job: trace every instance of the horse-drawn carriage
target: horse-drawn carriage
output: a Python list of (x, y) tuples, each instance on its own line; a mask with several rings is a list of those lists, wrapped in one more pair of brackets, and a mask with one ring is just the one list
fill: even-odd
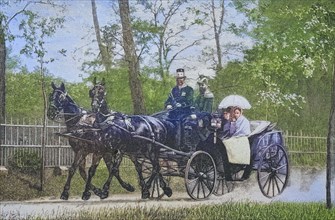
[[(232, 190), (234, 182), (248, 179), (252, 170), (257, 170), (257, 179), (261, 192), (267, 197), (272, 197), (282, 193), (287, 184), (289, 171), (288, 157), (284, 145), (282, 132), (274, 129), (271, 123), (263, 121), (250, 122), (253, 128), (250, 136), (234, 141), (225, 142), (218, 138), (218, 134), (221, 124), (220, 120), (212, 115), (204, 112), (195, 112), (192, 107), (183, 107), (162, 112), (151, 116), (141, 115), (135, 115), (131, 116), (116, 112), (106, 114), (100, 111), (103, 106), (99, 106), (98, 111), (94, 116), (94, 123), (84, 125), (78, 124), (85, 114), (80, 109), (66, 93), (64, 85), (58, 88), (53, 84), (53, 92), (50, 96), (49, 118), (53, 119), (62, 112), (68, 117), (66, 120), (68, 128), (66, 132), (61, 134), (71, 140), (84, 141), (107, 151), (117, 151), (129, 157), (134, 163), (142, 190), (142, 198), (159, 198), (164, 195), (171, 196), (172, 192), (169, 186), (168, 178), (174, 176), (183, 177), (188, 195), (195, 200), (208, 198), (211, 194), (222, 195)], [(94, 174), (93, 169), (87, 178), (86, 187), (83, 197), (92, 186), (90, 182)], [(117, 167), (109, 167), (111, 176), (118, 174)], [(103, 191), (108, 190), (111, 179), (110, 177), (104, 186)], [(243, 143), (244, 151), (238, 150), (240, 146), (233, 146), (237, 143)], [(240, 159), (239, 154), (248, 155), (246, 159)], [(69, 184), (64, 190), (69, 188)]]
[[(211, 194), (218, 196), (226, 194), (233, 190), (235, 182), (248, 179), (252, 170), (256, 170), (259, 187), (264, 196), (270, 198), (282, 193), (286, 186), (288, 180), (289, 170), (288, 157), (284, 146), (284, 142), (282, 132), (274, 129), (274, 125), (267, 121), (251, 121), (252, 133), (247, 137), (235, 137), (224, 140), (218, 138), (218, 133), (222, 123), (217, 118), (213, 121), (213, 115), (195, 113), (189, 115), (181, 125), (187, 128), (181, 129), (182, 133), (181, 136), (187, 137), (181, 141), (187, 142), (191, 139), (194, 144), (191, 148), (187, 144), (182, 143), (178, 150), (163, 146), (161, 150), (160, 157), (161, 174), (165, 177), (178, 176), (184, 178), (186, 190), (189, 196), (195, 200), (208, 198)], [(160, 192), (159, 185), (159, 179), (157, 178), (151, 189), (151, 197), (156, 198), (163, 196)], [(149, 170), (151, 165), (148, 161), (144, 161), (143, 165), (144, 171)], [(193, 123), (193, 127), (189, 125)]]

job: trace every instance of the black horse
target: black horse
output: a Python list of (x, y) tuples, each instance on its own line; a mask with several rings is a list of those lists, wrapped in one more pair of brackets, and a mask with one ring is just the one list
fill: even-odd
[[(129, 191), (133, 192), (134, 188), (128, 184), (124, 183), (120, 176), (119, 172), (119, 168), (121, 164), (123, 156), (123, 153), (120, 151), (110, 147), (107, 147), (108, 151), (104, 153), (104, 154), (112, 152), (113, 160), (105, 161), (106, 164), (109, 169), (109, 176), (106, 182), (103, 187), (100, 198), (107, 198), (109, 193), (110, 186), (113, 176), (115, 176), (123, 187)], [(89, 97), (92, 99), (91, 104), (92, 110), (94, 113), (98, 113), (102, 114), (106, 116), (110, 114), (110, 111), (108, 107), (107, 103), (105, 99), (106, 94), (105, 89), (105, 82), (104, 77), (101, 82), (97, 82), (95, 77), (93, 81), (93, 88), (89, 90)], [(86, 183), (86, 191), (88, 190), (91, 183), (90, 182), (95, 173), (95, 169), (92, 169), (92, 172), (89, 173), (88, 181)]]
[[(149, 116), (143, 115), (133, 115), (129, 116), (119, 112), (115, 112), (110, 115), (97, 114), (97, 121), (101, 130), (99, 133), (99, 140), (106, 146), (120, 151), (131, 159), (134, 164), (139, 177), (139, 181), (142, 191), (142, 198), (145, 199), (150, 197), (150, 188), (154, 179), (159, 178), (159, 182), (160, 186), (163, 190), (164, 194), (170, 197), (172, 194), (172, 190), (166, 183), (160, 171), (161, 168), (159, 162), (160, 151), (162, 146), (167, 147), (174, 138), (174, 127), (172, 123)], [(147, 181), (144, 180), (142, 171), (142, 166), (141, 161), (145, 159), (149, 160), (152, 166), (151, 174)]]
[[(169, 191), (166, 184), (167, 179), (163, 181), (160, 169), (162, 164), (165, 169), (165, 173), (171, 159), (177, 163), (181, 173), (183, 173), (187, 160), (185, 160), (190, 154), (199, 148), (203, 148), (200, 143), (208, 137), (208, 128), (210, 120), (210, 114), (197, 112), (190, 106), (157, 113), (151, 116), (139, 115), (128, 116), (121, 113), (110, 114), (107, 105), (104, 83), (95, 83), (94, 88), (89, 92), (92, 99), (92, 109), (96, 109), (99, 113), (96, 122), (99, 122), (98, 127), (102, 128), (104, 133), (100, 139), (104, 141), (106, 146), (115, 145), (121, 152), (125, 152), (131, 159), (135, 165), (140, 181), (141, 187), (145, 183), (142, 192), (142, 197), (146, 198), (148, 194), (146, 190), (150, 189), (153, 198), (159, 198), (164, 195), (160, 193), (159, 187), (163, 189), (164, 194), (168, 195)], [(179, 157), (169, 158), (168, 154), (178, 151)], [(148, 149), (144, 146), (148, 146), (151, 150), (151, 154), (145, 151)], [(143, 172), (146, 176), (147, 182), (143, 179)], [(104, 185), (104, 190), (108, 189), (108, 185)], [(147, 131), (137, 129), (147, 128)], [(160, 158), (160, 165), (156, 164)], [(139, 148), (137, 146), (143, 146), (143, 149)], [(201, 124), (197, 123), (200, 118)], [(114, 131), (119, 129), (119, 132)]]
[[(128, 156), (134, 163), (139, 177), (142, 190), (142, 198), (147, 198), (150, 196), (149, 189), (153, 180), (157, 176), (161, 176), (158, 158), (160, 148), (151, 141), (158, 141), (162, 143), (169, 141), (168, 134), (172, 134), (173, 128), (165, 125), (157, 119), (149, 116), (134, 116), (128, 117), (120, 113), (114, 113), (111, 115), (105, 115), (100, 112), (96, 114), (96, 124), (99, 125), (98, 129), (93, 127), (89, 128), (78, 125), (80, 121), (81, 110), (65, 91), (64, 83), (58, 88), (52, 83), (53, 91), (50, 97), (50, 104), (48, 114), (49, 118), (53, 119), (60, 111), (64, 111), (65, 120), (67, 125), (70, 141), (79, 142), (88, 142), (86, 151), (90, 149), (92, 153), (100, 152), (113, 151), (118, 150)], [(152, 163), (153, 169), (152, 176), (146, 183), (143, 179), (141, 165), (138, 158), (147, 157)], [(160, 183), (163, 190), (166, 195), (171, 196), (173, 191), (167, 187), (162, 177)], [(73, 176), (76, 166), (74, 164), (70, 174), (72, 176), (69, 179)], [(70, 184), (68, 180), (65, 189), (69, 190)], [(137, 135), (148, 138), (146, 140), (140, 139)], [(93, 177), (94, 171), (90, 172), (91, 179)], [(82, 195), (89, 197), (86, 191)], [(130, 134), (132, 138), (130, 142), (128, 139)], [(86, 183), (90, 183), (89, 179)]]
[[(66, 200), (68, 199), (71, 180), (77, 168), (79, 167), (80, 173), (85, 182), (87, 183), (84, 191), (82, 197), (83, 200), (88, 200), (90, 197), (90, 189), (101, 198), (105, 198), (109, 195), (103, 194), (101, 190), (97, 188), (91, 183), (91, 179), (102, 156), (109, 170), (115, 165), (114, 160), (118, 161), (116, 152), (105, 148), (101, 145), (95, 143), (93, 138), (87, 138), (87, 134), (82, 130), (91, 129), (95, 120), (95, 114), (89, 114), (76, 105), (74, 101), (67, 95), (63, 82), (60, 87), (56, 87), (54, 83), (52, 83), (53, 90), (49, 97), (48, 116), (49, 119), (53, 120), (63, 112), (67, 129), (67, 133), (76, 132), (76, 138), (69, 138), (69, 143), (75, 153), (74, 161), (69, 170), (69, 174), (62, 193), (61, 195), (61, 199)], [(92, 164), (89, 170), (88, 176), (86, 175), (85, 168), (85, 158), (89, 153), (93, 153)], [(122, 187), (129, 191), (134, 191), (134, 188), (130, 184), (123, 182), (121, 178), (118, 179)]]
[(105, 83), (105, 79), (103, 78), (101, 82), (97, 82), (96, 76), (95, 78), (94, 76), (93, 83), (93, 88), (89, 90), (89, 96), (91, 99), (91, 103), (92, 111), (95, 113), (99, 112), (106, 115), (111, 113), (109, 109), (105, 98), (107, 93), (106, 94)]
[[(164, 121), (148, 116), (138, 115), (128, 116), (124, 114), (115, 112), (111, 114), (107, 105), (104, 79), (101, 83), (96, 83), (96, 77), (94, 80), (94, 86), (90, 91), (90, 96), (92, 99), (92, 109), (98, 112), (97, 117), (97, 127), (101, 128), (100, 136), (98, 139), (102, 141), (105, 146), (112, 149), (116, 149), (122, 154), (126, 154), (131, 159), (135, 166), (139, 178), (139, 182), (142, 189), (142, 198), (148, 198), (150, 195), (149, 190), (153, 180), (158, 177), (161, 187), (166, 195), (171, 196), (172, 192), (163, 179), (160, 173), (159, 158), (159, 152), (160, 148), (155, 144), (152, 141), (169, 144), (168, 142), (174, 139), (174, 137), (169, 137), (168, 134), (173, 135), (174, 127), (172, 123)], [(144, 180), (143, 175), (143, 169), (142, 165), (143, 159), (149, 160), (152, 166), (151, 172), (147, 181)], [(109, 177), (103, 188), (103, 193), (108, 192), (109, 186), (113, 176), (119, 171), (115, 169), (114, 172), (110, 172)], [(119, 163), (121, 163), (122, 157), (120, 157)]]

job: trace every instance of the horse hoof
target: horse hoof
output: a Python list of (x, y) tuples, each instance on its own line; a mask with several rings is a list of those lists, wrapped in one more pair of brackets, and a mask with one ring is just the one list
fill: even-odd
[(151, 196), (150, 195), (149, 191), (145, 190), (147, 191), (142, 191), (142, 199), (147, 199)]
[(104, 199), (108, 197), (109, 196), (109, 192), (107, 191), (105, 191), (101, 193), (100, 198), (100, 199)]
[(64, 200), (68, 200), (69, 196), (69, 193), (67, 192), (63, 192), (61, 195), (60, 199)]
[(164, 190), (164, 194), (168, 196), (169, 197), (173, 196), (172, 195), (172, 189), (170, 187), (166, 187)]
[(91, 196), (91, 193), (89, 192), (84, 192), (82, 196), (82, 200), (89, 200)]
[(128, 184), (125, 186), (125, 189), (130, 192), (134, 192), (135, 190), (135, 189), (132, 185)]
[(93, 191), (95, 195), (96, 195), (100, 197), (101, 197), (102, 193), (103, 193), (102, 190), (97, 188), (98, 189), (96, 189)]

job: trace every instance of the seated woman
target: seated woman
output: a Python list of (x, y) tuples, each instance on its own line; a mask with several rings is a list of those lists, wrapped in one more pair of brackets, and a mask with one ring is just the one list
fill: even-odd
[(249, 120), (242, 114), (242, 109), (239, 107), (235, 107), (233, 113), (233, 117), (235, 120), (236, 121), (232, 123), (231, 128), (231, 132), (232, 136), (247, 136), (251, 133), (250, 124)]
[(221, 129), (218, 130), (218, 137), (222, 140), (231, 137), (231, 131), (230, 133), (231, 125), (231, 113), (232, 109), (233, 108), (229, 107), (225, 109), (223, 109), (222, 121), (221, 125)]

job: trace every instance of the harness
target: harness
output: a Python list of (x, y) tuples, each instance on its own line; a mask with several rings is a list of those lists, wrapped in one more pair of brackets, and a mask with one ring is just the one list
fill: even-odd
[(71, 99), (74, 102), (68, 102), (69, 105), (72, 105), (78, 108), (81, 111), (78, 113), (64, 113), (64, 107), (60, 112), (58, 107), (54, 105), (53, 101), (50, 105), (56, 109), (57, 109), (56, 116), (56, 117), (61, 118), (58, 116), (67, 116), (65, 115), (74, 116), (70, 118), (66, 120), (65, 119), (65, 123), (69, 122), (77, 118), (77, 117), (81, 117), (87, 113), (86, 111), (79, 107), (78, 106), (69, 95), (65, 92), (59, 89), (56, 89), (55, 91), (60, 93), (59, 100), (56, 101), (63, 105), (61, 102), (67, 99), (67, 97)]
[[(126, 128), (123, 127), (119, 125), (114, 122), (114, 118), (109, 119), (108, 117), (103, 123), (106, 123), (107, 125), (114, 126), (127, 133), (131, 135), (132, 136), (139, 136), (144, 137), (146, 136), (139, 135), (135, 133), (135, 128), (133, 124), (131, 122), (131, 118), (124, 115), (122, 115), (123, 120), (126, 126)], [(134, 116), (132, 116), (138, 118), (145, 123), (147, 130), (148, 128), (149, 133), (149, 137), (147, 137), (145, 137), (150, 139), (150, 141), (155, 142), (155, 135), (154, 130), (148, 119), (145, 118), (145, 117), (138, 115)], [(156, 122), (164, 129), (164, 133), (166, 137), (167, 135), (167, 130), (165, 126), (160, 120), (156, 120), (155, 122)]]

